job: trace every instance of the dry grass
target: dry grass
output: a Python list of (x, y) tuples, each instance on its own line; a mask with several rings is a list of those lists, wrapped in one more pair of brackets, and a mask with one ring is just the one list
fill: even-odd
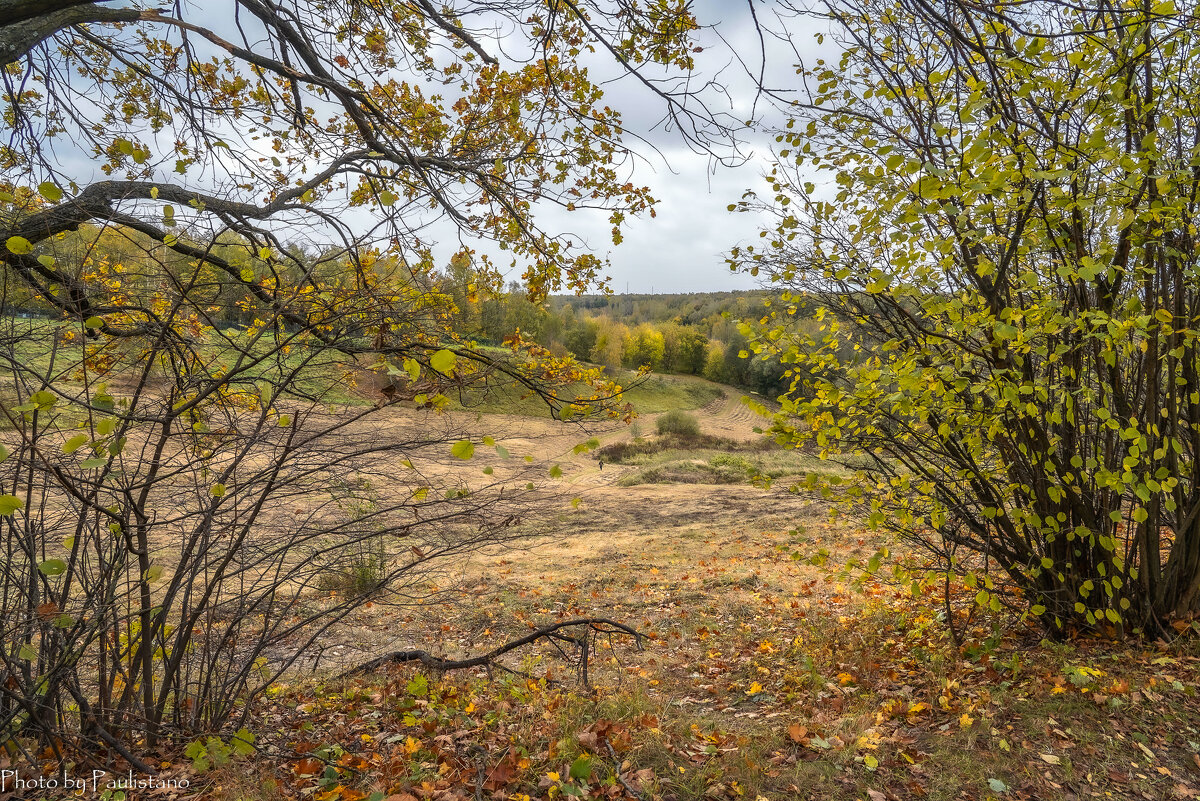
[[(743, 486), (687, 485), (615, 486), (631, 466), (597, 467), (589, 455), (569, 453), (579, 434), (564, 434), (544, 421), (484, 420), (514, 430), (504, 442), (564, 471), (558, 533), (524, 548), (482, 553), (439, 577), (440, 603), (423, 607), (368, 605), (329, 638), (324, 682), (299, 677), (254, 710), (264, 752), (257, 765), (207, 775), (209, 796), (224, 801), (278, 797), (352, 800), (376, 792), (411, 799), (471, 799), (481, 764), (489, 777), (482, 798), (562, 798), (576, 792), (622, 798), (612, 755), (589, 735), (613, 722), (621, 775), (635, 783), (645, 801), (832, 799), (1024, 799), (1200, 797), (1200, 657), (1195, 642), (1127, 648), (1100, 643), (1048, 644), (1013, 620), (962, 614), (963, 649), (951, 645), (938, 598), (870, 579), (856, 586), (835, 572), (838, 564), (869, 559), (881, 545), (852, 522), (833, 523), (816, 497)], [(643, 651), (620, 639), (598, 641), (586, 689), (555, 648), (543, 645), (504, 660), (510, 670), (424, 676), (412, 666), (340, 683), (327, 676), (384, 650), (417, 646), (453, 657), (479, 653), (551, 621), (588, 615), (620, 619), (649, 635)], [(700, 418), (704, 434), (749, 438), (752, 421), (732, 399), (723, 399)], [(333, 777), (308, 773), (313, 748), (331, 761)], [(599, 432), (606, 443), (629, 438), (627, 430)], [(824, 550), (831, 556), (823, 567), (801, 557)], [(569, 779), (571, 767), (586, 763), (589, 778)]]
[[(308, 741), (346, 743), (366, 731), (373, 738), (414, 736), (422, 745), (449, 731), (465, 732), (499, 762), (498, 735), (523, 755), (506, 791), (550, 798), (549, 788), (583, 784), (566, 780), (569, 766), (586, 751), (577, 736), (600, 721), (617, 721), (631, 730), (621, 752), (627, 776), (641, 770), (646, 799), (857, 799), (874, 790), (885, 798), (1184, 798), (1197, 787), (1200, 711), (1193, 686), (1200, 668), (1193, 646), (1140, 652), (1091, 643), (1066, 646), (990, 636), (992, 621), (976, 619), (965, 652), (954, 651), (930, 603), (880, 584), (857, 590), (791, 553), (825, 547), (838, 559), (870, 557), (876, 546), (852, 525), (831, 525), (817, 504), (797, 517), (807, 532), (802, 541), (771, 519), (723, 519), (666, 529), (583, 531), (576, 538), (527, 552), (496, 554), (477, 563), (469, 592), (431, 617), (413, 614), (400, 620), (414, 642), (446, 642), (450, 653), (476, 652), (526, 631), (529, 625), (572, 616), (602, 615), (633, 623), (652, 637), (643, 653), (622, 642), (602, 643), (591, 670), (592, 688), (583, 689), (550, 648), (536, 648), (507, 664), (533, 677), (470, 675), (433, 676), (433, 696), (414, 714), (402, 698), (416, 670), (408, 666), (332, 694), (300, 689), (291, 697), (316, 726)], [(369, 785), (387, 793), (426, 789), (431, 799), (456, 788), (452, 772), (437, 773), (438, 758), (431, 751), (422, 764)], [(346, 711), (360, 706), (346, 691), (389, 700), (366, 705), (383, 715), (363, 730)], [(593, 753), (595, 777), (612, 775), (609, 757)]]

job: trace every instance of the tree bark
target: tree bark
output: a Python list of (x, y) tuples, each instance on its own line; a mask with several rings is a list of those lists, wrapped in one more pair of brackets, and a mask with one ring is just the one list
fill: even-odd
[(145, 12), (136, 8), (115, 8), (105, 7), (93, 2), (82, 3), (77, 0), (51, 0), (47, 2), (34, 2), (30, 0), (14, 0), (7, 2), (0, 0), (0, 66), (19, 60), (40, 43), (58, 31), (76, 24), (116, 22), (131, 22), (139, 20)]

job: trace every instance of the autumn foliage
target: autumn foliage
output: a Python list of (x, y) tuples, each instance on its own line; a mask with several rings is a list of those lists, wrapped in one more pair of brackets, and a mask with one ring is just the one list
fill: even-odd
[[(835, 2), (823, 15), (843, 49), (836, 62), (810, 61), (799, 71), (808, 90), (779, 134), (780, 157), (769, 181), (777, 223), (761, 245), (735, 250), (734, 263), (774, 281), (782, 292), (773, 321), (760, 325), (754, 351), (777, 351), (796, 368), (776, 434), (857, 468), (858, 479), (833, 490), (881, 530), (895, 532), (928, 553), (940, 576), (969, 586), (983, 607), (1022, 606), (1056, 636), (1082, 631), (1159, 636), (1200, 611), (1200, 398), (1197, 312), (1195, 57), (1200, 47), (1194, 24), (1172, 4), (1086, 8), (1039, 2), (1005, 10), (952, 2), (944, 14), (921, 2)], [(801, 301), (819, 301), (826, 330), (817, 336), (792, 336), (786, 324)]]

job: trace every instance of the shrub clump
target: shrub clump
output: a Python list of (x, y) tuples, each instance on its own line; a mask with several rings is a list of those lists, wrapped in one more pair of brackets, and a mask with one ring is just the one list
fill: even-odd
[(342, 565), (334, 567), (318, 578), (318, 590), (327, 593), (333, 593), (347, 597), (365, 596), (377, 590), (386, 583), (387, 571), (385, 562), (381, 556), (367, 554), (357, 555)]
[(624, 464), (642, 461), (644, 457), (671, 450), (691, 451), (700, 450), (713, 450), (729, 452), (749, 452), (753, 453), (780, 450), (781, 446), (769, 439), (737, 440), (709, 435), (668, 434), (649, 440), (622, 441), (606, 445), (595, 452), (595, 458), (607, 464)]
[(686, 436), (700, 436), (699, 421), (695, 416), (680, 410), (672, 410), (661, 415), (656, 422), (656, 429), (659, 435), (675, 434)]

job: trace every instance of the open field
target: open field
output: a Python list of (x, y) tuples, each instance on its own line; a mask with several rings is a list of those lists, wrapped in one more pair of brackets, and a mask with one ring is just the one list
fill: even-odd
[[(588, 433), (606, 444), (632, 439), (626, 427), (583, 432), (534, 418), (476, 417), (512, 451), (563, 469), (559, 532), (529, 547), (484, 553), (447, 575), (445, 603), (418, 609), (369, 604), (332, 637), (319, 670), (326, 678), (282, 688), (255, 711), (261, 753), (253, 770), (241, 763), (200, 777), (210, 798), (392, 799), (551, 798), (735, 799), (1200, 798), (1200, 651), (1193, 640), (1125, 649), (1093, 641), (1053, 645), (1022, 624), (972, 611), (969, 597), (953, 595), (947, 608), (939, 587), (917, 595), (879, 579), (856, 584), (836, 571), (841, 564), (869, 559), (880, 547), (852, 521), (833, 522), (817, 498), (742, 484), (652, 483), (620, 486), (639, 465), (598, 465), (592, 454), (573, 454), (570, 447)], [(451, 658), (478, 654), (547, 623), (590, 615), (624, 621), (648, 636), (641, 651), (626, 637), (599, 638), (589, 664), (587, 688), (556, 648), (543, 644), (507, 655), (501, 662), (515, 672), (474, 670), (438, 675), (407, 665), (342, 681), (333, 676), (384, 651), (417, 647)], [(711, 399), (700, 412), (703, 433), (751, 444), (756, 420), (732, 393)], [(943, 621), (948, 607), (963, 641), (956, 648)], [(653, 429), (653, 414), (640, 419), (644, 437)]]

